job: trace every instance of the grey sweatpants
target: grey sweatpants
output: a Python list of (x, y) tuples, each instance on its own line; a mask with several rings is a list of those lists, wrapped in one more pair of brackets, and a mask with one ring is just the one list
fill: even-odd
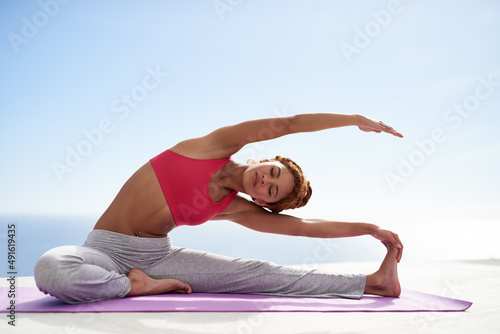
[(48, 251), (35, 264), (35, 281), (41, 291), (56, 297), (67, 303), (79, 303), (124, 297), (131, 289), (130, 282), (126, 275), (133, 268), (139, 269), (154, 279), (167, 278), (177, 279), (190, 285), (193, 292), (218, 293), (242, 293), (296, 296), (362, 298), (366, 281), (366, 275), (339, 275), (320, 272), (316, 270), (303, 270), (277, 265), (266, 261), (231, 258), (200, 251), (172, 246), (170, 237), (158, 238), (141, 238), (103, 230), (93, 230), (89, 235), (83, 247), (71, 246), (58, 247)]

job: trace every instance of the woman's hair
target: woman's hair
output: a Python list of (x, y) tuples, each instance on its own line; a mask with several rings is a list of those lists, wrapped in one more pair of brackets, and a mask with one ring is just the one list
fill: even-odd
[(276, 214), (284, 210), (298, 208), (306, 205), (308, 202), (312, 194), (312, 189), (309, 181), (305, 177), (302, 170), (299, 165), (289, 158), (277, 156), (275, 158), (262, 160), (260, 162), (278, 161), (290, 170), (294, 178), (295, 184), (291, 193), (286, 197), (275, 203), (271, 203), (264, 206)]

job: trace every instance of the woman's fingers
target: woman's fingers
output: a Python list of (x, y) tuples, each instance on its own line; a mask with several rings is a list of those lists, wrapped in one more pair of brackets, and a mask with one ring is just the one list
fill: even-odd
[(384, 234), (385, 234), (385, 237), (382, 236), (379, 238), (386, 248), (393, 247), (397, 248), (398, 250), (396, 257), (397, 262), (399, 263), (402, 257), (403, 251), (403, 245), (397, 234), (393, 232), (389, 231), (386, 230)]
[(403, 245), (401, 241), (400, 240), (398, 235), (394, 233), (392, 233), (395, 243), (393, 242), (394, 246), (398, 248), (397, 261), (397, 262), (401, 262), (400, 261), (402, 257), (403, 251)]
[(383, 132), (389, 133), (402, 138), (404, 136), (398, 132), (391, 127), (387, 125), (380, 121), (380, 124)]
[(404, 136), (398, 132), (391, 127), (387, 125), (381, 121), (376, 120), (367, 118), (364, 118), (364, 122), (358, 126), (362, 131), (369, 132), (374, 132), (378, 133), (385, 132), (396, 136), (401, 138)]
[(392, 238), (391, 242), (394, 246), (394, 247), (398, 248), (397, 261), (398, 263), (401, 260), (403, 251), (403, 245), (399, 237), (396, 233), (391, 232)]
[(399, 244), (401, 249), (403, 248), (403, 245), (399, 237), (396, 233), (393, 233), (394, 238), (396, 239)]

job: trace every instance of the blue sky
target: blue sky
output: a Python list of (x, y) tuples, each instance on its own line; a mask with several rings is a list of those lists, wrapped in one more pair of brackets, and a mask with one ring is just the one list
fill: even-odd
[[(233, 159), (263, 158), (277, 154), (290, 156), (302, 166), (313, 185), (314, 194), (308, 207), (294, 211), (295, 215), (351, 221), (369, 221), (392, 229), (407, 237), (415, 253), (422, 254), (421, 243), (441, 245), (444, 239), (451, 245), (447, 255), (454, 256), (467, 237), (484, 241), (478, 244), (480, 257), (500, 257), (492, 247), (500, 218), (499, 203), (500, 137), (498, 129), (500, 98), (500, 4), (495, 1), (354, 1), (67, 1), (43, 0), (0, 3), (1, 100), (0, 145), (0, 215), (65, 215), (99, 217), (129, 176), (147, 160), (183, 139), (202, 135), (219, 127), (251, 119), (316, 112), (357, 113), (384, 121), (405, 135), (405, 139), (362, 132), (354, 128), (329, 130), (319, 133), (298, 134), (244, 149)], [(80, 158), (67, 157), (81, 151)]]

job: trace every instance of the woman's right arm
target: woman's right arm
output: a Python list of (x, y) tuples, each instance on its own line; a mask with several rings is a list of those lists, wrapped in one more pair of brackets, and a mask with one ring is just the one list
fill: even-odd
[(286, 117), (261, 119), (243, 122), (235, 125), (227, 126), (218, 129), (203, 137), (186, 140), (171, 148), (175, 151), (189, 155), (202, 156), (209, 158), (227, 157), (232, 155), (239, 151), (242, 147), (250, 143), (274, 139), (286, 135), (305, 132), (312, 132), (347, 126), (357, 126), (362, 130), (368, 132), (385, 132), (399, 137), (403, 136), (380, 121), (373, 120), (360, 115), (352, 115), (321, 113), (316, 113), (312, 114), (302, 114)]
[(389, 126), (385, 125), (383, 122), (365, 117), (361, 115), (351, 115), (335, 114), (319, 113), (317, 114), (308, 114), (296, 115), (293, 125), (292, 133), (303, 132), (311, 132), (346, 126), (356, 126), (363, 131), (368, 132), (378, 132), (376, 133), (385, 132), (394, 135), (398, 137), (402, 137), (402, 135)]

